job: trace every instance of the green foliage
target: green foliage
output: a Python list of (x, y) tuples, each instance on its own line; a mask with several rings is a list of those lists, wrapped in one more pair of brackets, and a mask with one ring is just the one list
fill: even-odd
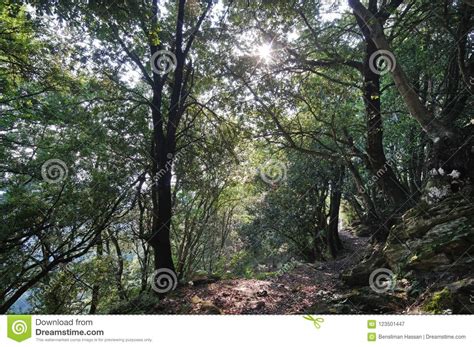
[(435, 292), (429, 300), (423, 305), (423, 309), (427, 312), (435, 314), (440, 314), (445, 313), (445, 311), (452, 308), (452, 297), (449, 289), (445, 288), (443, 290)]
[(231, 258), (228, 264), (228, 268), (234, 275), (239, 276), (243, 276), (247, 278), (252, 278), (254, 274), (253, 271), (254, 259), (251, 253), (245, 250), (240, 251), (235, 253)]
[(145, 292), (138, 296), (125, 302), (119, 303), (111, 307), (107, 313), (110, 314), (148, 314), (155, 313), (155, 306), (159, 305), (160, 301), (157, 296), (152, 293)]
[(329, 167), (324, 168), (319, 160), (307, 157), (297, 153), (292, 153), (288, 164), (287, 177), (275, 187), (270, 186), (257, 177), (260, 186), (262, 197), (260, 201), (253, 206), (249, 206), (249, 212), (253, 217), (252, 222), (244, 227), (242, 233), (247, 247), (253, 251), (255, 259), (263, 259), (274, 256), (296, 256), (302, 259), (313, 261), (318, 255), (312, 245), (318, 244), (322, 247), (321, 240), (326, 224), (326, 200), (329, 186), (324, 184), (330, 176)]
[[(151, 51), (166, 49), (177, 56), (176, 35), (178, 5), (172, 0), (159, 1), (159, 12), (153, 13), (152, 1), (118, 0), (112, 6), (106, 1), (63, 1), (29, 0), (0, 2), (0, 256), (0, 304), (4, 311), (20, 300), (36, 313), (88, 313), (96, 293), (97, 312), (152, 313), (160, 301), (149, 293), (154, 261), (151, 240), (157, 202), (152, 147), (174, 151), (174, 162), (170, 168), (172, 211), (170, 238), (175, 268), (183, 283), (199, 272), (230, 278), (238, 277), (268, 279), (293, 270), (297, 260), (311, 261), (326, 259), (331, 191), (335, 189), (336, 169), (344, 164), (347, 174), (342, 186), (342, 218), (346, 225), (372, 214), (392, 216), (395, 209), (390, 197), (374, 176), (368, 122), (372, 116), (364, 100), (366, 45), (351, 11), (329, 15), (322, 1), (224, 1), (227, 7), (213, 6), (197, 32), (192, 31), (209, 2), (186, 0), (183, 48), (192, 41), (181, 72), (187, 83), (179, 92), (181, 118), (174, 124), (170, 117), (171, 101), (179, 73), (161, 75), (152, 73)], [(422, 0), (396, 8), (384, 28), (396, 59), (424, 106), (444, 123), (457, 125), (469, 134), (471, 87), (463, 79), (469, 58), (456, 55), (472, 41), (457, 37), (466, 11), (462, 1), (445, 3)], [(433, 147), (426, 133), (411, 115), (389, 72), (380, 77), (380, 92), (370, 98), (381, 102), (380, 144), (395, 176), (415, 203), (426, 185), (428, 154)], [(44, 178), (44, 166), (50, 159), (63, 163), (64, 178), (53, 184)], [(439, 293), (427, 307), (428, 311), (439, 312), (445, 293)], [(170, 134), (176, 135), (175, 147), (163, 140)], [(161, 124), (177, 125), (162, 127), (163, 135), (156, 131)], [(156, 87), (163, 87), (157, 98)], [(272, 162), (278, 166), (266, 168)]]

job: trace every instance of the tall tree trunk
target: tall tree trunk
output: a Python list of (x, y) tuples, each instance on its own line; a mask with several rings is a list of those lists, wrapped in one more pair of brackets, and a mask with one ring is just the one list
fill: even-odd
[(111, 233), (110, 238), (115, 248), (117, 257), (117, 270), (115, 273), (115, 279), (118, 293), (119, 297), (121, 300), (125, 300), (127, 298), (122, 282), (122, 278), (124, 265), (123, 256), (117, 237), (113, 234), (112, 235)]
[[(179, 0), (178, 13), (176, 24), (175, 53), (177, 63), (174, 73), (174, 79), (170, 101), (166, 134), (164, 128), (165, 124), (163, 118), (162, 107), (163, 89), (166, 77), (161, 75), (154, 71), (153, 76), (153, 97), (152, 104), (153, 134), (151, 155), (153, 160), (152, 167), (152, 209), (153, 213), (152, 222), (152, 235), (149, 241), (153, 249), (155, 269), (170, 269), (174, 271), (170, 238), (170, 232), (172, 213), (171, 178), (173, 161), (176, 145), (175, 131), (180, 117), (179, 101), (182, 91), (182, 80), (185, 56), (182, 50), (185, 0)], [(153, 5), (153, 24), (157, 27), (158, 2), (154, 0)], [(151, 57), (163, 47), (151, 45), (150, 50)]]
[[(391, 73), (398, 91), (404, 100), (410, 113), (418, 122), (434, 143), (447, 139), (452, 139), (456, 137), (457, 133), (454, 128), (442, 123), (432, 115), (420, 100), (418, 95), (411, 86), (405, 73), (401, 66), (400, 62), (395, 62), (392, 66)], [(364, 22), (364, 26), (370, 31), (370, 37), (378, 49), (392, 52), (391, 48), (385, 35), (380, 21), (366, 8), (361, 4), (359, 0), (349, 0), (349, 4), (357, 16)]]
[[(163, 118), (162, 103), (164, 85), (167, 79), (167, 73), (163, 77), (154, 70), (153, 77), (153, 98), (152, 102), (153, 136), (151, 155), (153, 160), (152, 167), (153, 182), (152, 187), (152, 203), (153, 207), (152, 234), (150, 241), (155, 259), (155, 269), (167, 268), (175, 271), (172, 254), (170, 235), (172, 212), (172, 199), (171, 182), (173, 162), (176, 151), (176, 135), (179, 124), (185, 110), (185, 103), (189, 92), (192, 69), (191, 62), (186, 66), (186, 59), (189, 54), (194, 40), (213, 3), (210, 0), (185, 43), (184, 37), (185, 25), (185, 10), (186, 0), (179, 0), (176, 21), (175, 39), (173, 43), (176, 65), (174, 69), (166, 124)], [(153, 0), (152, 11), (153, 28), (158, 28), (158, 0)], [(150, 47), (151, 57), (164, 47), (158, 46), (151, 42)]]
[(158, 178), (156, 182), (157, 188), (156, 186), (157, 203), (154, 209), (154, 214), (152, 224), (152, 231), (153, 235), (149, 242), (153, 248), (155, 269), (159, 269), (166, 268), (174, 271), (174, 265), (172, 257), (172, 252), (170, 238), (170, 233), (172, 213), (171, 192), (171, 168), (167, 169), (160, 169), (166, 171), (163, 176)]
[[(428, 169), (442, 168), (446, 172), (453, 170), (460, 172), (462, 180), (467, 177), (474, 178), (471, 168), (474, 166), (474, 161), (472, 157), (471, 149), (473, 145), (472, 126), (467, 129), (465, 133), (456, 126), (450, 117), (444, 122), (440, 119), (436, 118), (432, 112), (422, 103), (419, 96), (415, 90), (410, 84), (408, 78), (399, 61), (394, 61), (390, 70), (393, 80), (411, 115), (418, 123), (433, 143), (428, 159)], [(358, 0), (349, 0), (349, 4), (352, 8), (354, 12), (364, 23), (370, 32), (370, 36), (378, 49), (389, 53), (396, 60), (396, 58), (385, 35), (380, 21)], [(448, 175), (431, 177), (432, 182), (431, 186), (442, 186), (449, 187), (451, 179)], [(463, 16), (463, 20), (460, 26), (464, 28), (466, 19)], [(472, 10), (464, 6), (464, 9)], [(460, 101), (465, 102), (465, 98)]]
[(383, 125), (381, 113), (380, 76), (370, 69), (370, 57), (377, 51), (377, 47), (369, 38), (366, 42), (366, 54), (364, 64), (364, 100), (366, 109), (367, 125), (367, 152), (370, 165), (369, 166), (370, 172), (377, 178), (376, 183), (388, 199), (392, 201), (395, 205), (399, 206), (405, 203), (408, 196), (405, 190), (395, 174), (391, 166), (387, 161), (383, 145)]
[[(364, 37), (366, 50), (363, 67), (364, 87), (364, 102), (366, 110), (367, 128), (367, 140), (368, 168), (371, 173), (376, 179), (376, 184), (388, 199), (392, 201), (395, 205), (400, 206), (406, 202), (408, 195), (406, 190), (395, 174), (391, 166), (387, 161), (383, 145), (383, 125), (381, 113), (381, 101), (380, 76), (371, 67), (371, 59), (377, 51), (377, 47), (372, 39), (368, 28), (360, 17), (356, 15), (356, 20), (361, 31)], [(369, 11), (372, 13), (377, 13), (377, 0), (369, 0)]]
[(172, 213), (171, 190), (171, 182), (172, 158), (164, 160), (166, 157), (166, 149), (163, 136), (162, 129), (155, 129), (154, 138), (153, 154), (152, 183), (152, 226), (151, 235), (149, 242), (153, 249), (155, 269), (159, 269), (166, 268), (174, 271), (174, 266), (172, 256), (170, 237), (170, 232)]
[(331, 185), (330, 199), (329, 218), (329, 222), (327, 230), (327, 241), (328, 247), (332, 257), (335, 258), (339, 250), (343, 249), (343, 246), (338, 234), (339, 216), (340, 207), (342, 192), (342, 187), (344, 175), (344, 168), (345, 167), (341, 166), (337, 168), (335, 175), (335, 179)]
[[(96, 313), (99, 302), (99, 297), (100, 285), (98, 284), (94, 284), (92, 290), (92, 295), (90, 307), (89, 314), (94, 314)], [(99, 233), (97, 239), (97, 244), (96, 248), (97, 256), (97, 260), (101, 261), (103, 254), (103, 250), (102, 233)]]

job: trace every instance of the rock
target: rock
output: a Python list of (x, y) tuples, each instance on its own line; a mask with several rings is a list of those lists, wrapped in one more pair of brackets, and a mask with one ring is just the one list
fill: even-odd
[(294, 285), (290, 287), (290, 291), (293, 293), (297, 293), (297, 292), (301, 291), (302, 286), (300, 285)]
[(377, 293), (366, 287), (351, 292), (350, 294), (346, 296), (343, 302), (351, 311), (379, 314), (386, 313), (398, 313), (406, 306), (405, 301), (402, 297), (393, 295), (389, 292), (385, 293)]
[(448, 284), (442, 289), (435, 292), (423, 303), (422, 308), (425, 312), (440, 314), (446, 313), (448, 311), (454, 314), (470, 314), (474, 313), (474, 277), (466, 278), (465, 279)]
[(326, 296), (332, 294), (328, 291), (322, 290), (318, 290), (320, 291), (316, 292), (316, 296)]
[(474, 314), (474, 278), (470, 277), (462, 280), (451, 283), (447, 287), (450, 292), (452, 296), (453, 301), (453, 305), (452, 310), (454, 314), (462, 313), (469, 314)]
[(370, 275), (375, 269), (380, 268), (386, 267), (387, 263), (379, 246), (375, 246), (371, 252), (369, 251), (361, 262), (353, 268), (342, 273), (341, 277), (344, 282), (349, 285), (354, 286), (367, 286), (369, 283), (369, 279)]
[(191, 298), (191, 302), (194, 304), (198, 304), (202, 302), (203, 300), (199, 297), (196, 295)]
[(384, 293), (377, 293), (366, 287), (353, 290), (351, 292), (337, 297), (328, 301), (322, 301), (315, 304), (305, 310), (306, 313), (313, 314), (349, 314), (372, 313), (376, 314), (389, 313), (399, 313), (406, 305), (406, 301), (402, 296), (394, 295), (390, 292)]
[(409, 284), (410, 283), (408, 279), (404, 278), (402, 278), (402, 280), (401, 278), (399, 282), (403, 287), (407, 287)]
[[(423, 203), (405, 213), (402, 218), (402, 222), (391, 228), (383, 253), (390, 267), (397, 272), (414, 270), (419, 273), (436, 272), (448, 270), (452, 272), (457, 271), (461, 273), (468, 271), (473, 262), (468, 253), (474, 242), (474, 204), (469, 200), (461, 195), (453, 195), (438, 203), (431, 206)], [(474, 248), (469, 252), (474, 255)]]
[[(349, 286), (364, 286), (337, 300), (330, 301), (328, 305), (339, 313), (395, 313), (402, 312), (406, 306), (422, 301), (421, 311), (433, 313), (474, 313), (474, 285), (473, 280), (474, 246), (474, 200), (459, 193), (450, 195), (438, 202), (431, 204), (424, 202), (409, 210), (390, 228), (385, 245), (376, 244), (372, 250), (368, 250), (359, 263), (351, 269), (342, 273), (341, 278)], [(373, 270), (384, 267), (391, 269), (398, 276), (397, 286), (389, 292), (380, 294), (372, 291), (369, 286), (369, 277)], [(433, 293), (426, 293), (426, 288), (432, 288), (436, 285), (437, 290)], [(315, 312), (324, 313), (325, 309), (321, 303)]]
[(191, 302), (198, 307), (197, 308), (197, 309), (199, 313), (212, 314), (221, 314), (221, 313), (220, 309), (211, 302), (209, 301), (205, 301), (196, 295), (191, 298)]
[(438, 254), (432, 254), (431, 257), (425, 255), (421, 257), (415, 256), (411, 257), (408, 262), (408, 266), (410, 269), (421, 270), (433, 270), (437, 269), (440, 265), (446, 265), (450, 264), (450, 261), (446, 255), (442, 253)]

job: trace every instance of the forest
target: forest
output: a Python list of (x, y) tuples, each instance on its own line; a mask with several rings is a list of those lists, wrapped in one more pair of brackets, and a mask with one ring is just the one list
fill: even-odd
[(0, 313), (63, 314), (353, 314), (362, 313), (445, 314), (474, 314), (474, 55), (474, 0), (0, 0)]

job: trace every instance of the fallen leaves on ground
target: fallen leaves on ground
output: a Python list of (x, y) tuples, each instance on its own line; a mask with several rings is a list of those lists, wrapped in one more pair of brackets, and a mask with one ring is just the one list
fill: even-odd
[(358, 238), (347, 232), (341, 232), (345, 250), (337, 259), (313, 264), (302, 263), (291, 271), (266, 280), (248, 279), (240, 279), (222, 280), (202, 285), (188, 285), (180, 288), (170, 296), (164, 299), (158, 309), (159, 313), (204, 314), (301, 314), (310, 310), (313, 305), (329, 301), (341, 296), (341, 292), (348, 291), (343, 288), (339, 278), (341, 272), (357, 262), (360, 256), (360, 251), (366, 243), (367, 238)]

